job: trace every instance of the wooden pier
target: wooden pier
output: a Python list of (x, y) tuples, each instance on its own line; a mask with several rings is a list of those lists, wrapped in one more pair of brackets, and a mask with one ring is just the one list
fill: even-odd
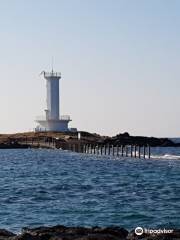
[(51, 138), (47, 137), (49, 138), (40, 138), (35, 140), (33, 139), (25, 139), (22, 143), (22, 144), (26, 144), (33, 148), (42, 148), (57, 149), (66, 150), (79, 153), (104, 156), (102, 155), (117, 157), (121, 157), (126, 158), (124, 157), (135, 158), (150, 158), (151, 156), (151, 149), (149, 145), (140, 146), (138, 145), (119, 145), (92, 143), (87, 143), (79, 141), (73, 142), (68, 142)]

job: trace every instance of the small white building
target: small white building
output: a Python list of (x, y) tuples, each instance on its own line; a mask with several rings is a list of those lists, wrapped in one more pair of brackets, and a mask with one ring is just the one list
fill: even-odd
[(47, 94), (47, 108), (45, 111), (45, 116), (41, 116), (37, 117), (36, 121), (40, 124), (36, 127), (35, 131), (53, 131), (60, 132), (71, 131), (68, 127), (68, 123), (71, 121), (70, 116), (66, 115), (62, 116), (60, 116), (60, 103), (59, 98), (60, 100), (59, 93), (59, 81), (61, 78), (61, 73), (57, 73), (52, 70), (52, 72), (42, 72), (43, 75), (46, 80)]

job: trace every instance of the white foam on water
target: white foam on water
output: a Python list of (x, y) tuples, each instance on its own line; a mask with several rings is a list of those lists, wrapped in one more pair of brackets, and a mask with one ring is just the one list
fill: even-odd
[(151, 158), (156, 159), (160, 159), (175, 160), (180, 160), (180, 155), (173, 155), (169, 154), (166, 154), (162, 155), (151, 155)]

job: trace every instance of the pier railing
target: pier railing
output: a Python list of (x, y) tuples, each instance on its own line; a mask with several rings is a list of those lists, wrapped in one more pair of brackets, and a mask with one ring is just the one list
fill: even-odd
[(41, 148), (48, 148), (55, 149), (66, 150), (79, 153), (95, 155), (101, 155), (108, 156), (121, 157), (142, 158), (150, 158), (151, 156), (151, 149), (149, 145), (142, 145), (144, 146), (136, 145), (118, 145), (108, 144), (90, 143), (86, 143), (75, 141), (77, 142), (69, 142), (63, 141), (60, 139), (49, 137), (43, 138), (45, 137), (41, 137), (37, 138), (25, 138), (21, 143), (29, 145), (30, 147)]

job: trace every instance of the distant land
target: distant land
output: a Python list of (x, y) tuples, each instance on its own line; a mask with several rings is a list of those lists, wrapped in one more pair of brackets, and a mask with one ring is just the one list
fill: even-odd
[[(144, 137), (146, 136), (132, 136), (128, 133), (127, 132), (118, 134), (117, 135), (112, 137), (106, 136), (102, 136), (98, 134), (94, 133), (91, 133), (83, 131), (79, 131), (78, 133), (76, 132), (29, 132), (10, 134), (0, 134), (0, 148), (23, 148), (28, 147), (21, 143), (25, 142), (24, 143), (32, 141), (36, 141), (44, 139), (54, 139), (57, 141), (68, 143), (76, 143), (78, 142), (90, 144), (99, 144), (103, 145), (107, 144), (114, 145), (135, 145), (144, 146), (148, 145), (152, 147), (180, 147), (180, 143), (177, 143), (172, 140), (168, 138)], [(79, 132), (81, 136), (80, 141), (78, 138), (78, 134)]]

